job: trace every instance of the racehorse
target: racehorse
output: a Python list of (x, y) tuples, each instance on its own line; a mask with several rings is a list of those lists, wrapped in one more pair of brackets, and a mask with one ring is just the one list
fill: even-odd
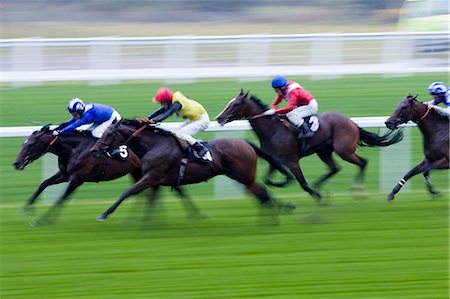
[[(260, 141), (261, 148), (283, 163), (290, 170), (304, 190), (316, 199), (320, 199), (322, 195), (316, 190), (327, 180), (336, 174), (339, 170), (331, 154), (335, 151), (342, 159), (359, 167), (359, 171), (355, 179), (354, 188), (363, 184), (364, 172), (368, 161), (355, 153), (357, 146), (387, 146), (399, 142), (403, 136), (401, 131), (395, 133), (390, 132), (382, 136), (369, 132), (359, 127), (350, 119), (340, 114), (333, 112), (322, 113), (318, 115), (320, 127), (305, 147), (299, 146), (299, 139), (292, 131), (287, 121), (277, 116), (263, 116), (262, 113), (268, 108), (255, 96), (250, 96), (241, 89), (240, 93), (232, 99), (216, 119), (222, 125), (237, 119), (247, 119)], [(299, 164), (300, 159), (313, 153), (317, 154), (320, 159), (328, 165), (330, 171), (318, 179), (311, 189), (305, 179)], [(270, 176), (273, 170), (269, 167), (266, 181), (271, 185)]]
[[(56, 216), (55, 212), (57, 208), (61, 207), (64, 202), (75, 189), (85, 182), (94, 182), (114, 180), (127, 174), (131, 175), (134, 181), (138, 181), (142, 176), (140, 169), (140, 159), (131, 151), (122, 152), (122, 156), (127, 159), (114, 159), (104, 156), (100, 158), (94, 158), (89, 150), (94, 143), (96, 139), (84, 132), (77, 131), (60, 135), (56, 137), (52, 135), (53, 130), (51, 130), (48, 124), (39, 130), (33, 132), (25, 141), (13, 165), (18, 170), (22, 170), (29, 164), (38, 159), (46, 153), (50, 152), (58, 156), (58, 165), (59, 169), (57, 173), (42, 182), (38, 188), (28, 200), (22, 210), (24, 212), (30, 212), (32, 206), (38, 197), (48, 186), (65, 182), (70, 182), (62, 195), (48, 211), (41, 220), (34, 221), (32, 225), (36, 225), (54, 222)], [(184, 193), (182, 189), (176, 188), (176, 190), (185, 201), (183, 202), (192, 215), (198, 214), (198, 210)], [(152, 203), (156, 200), (157, 189), (154, 189), (148, 200)]]
[(437, 195), (440, 193), (434, 189), (429, 174), (432, 169), (450, 169), (449, 152), (449, 118), (440, 114), (430, 106), (417, 100), (417, 96), (408, 95), (400, 101), (395, 110), (385, 123), (387, 128), (392, 130), (397, 129), (399, 125), (411, 121), (417, 124), (423, 136), (423, 147), (425, 158), (417, 165), (408, 172), (397, 184), (388, 196), (387, 200), (392, 201), (396, 194), (411, 177), (423, 172), (426, 183), (427, 190), (433, 195)]
[(205, 163), (192, 162), (186, 159), (186, 150), (183, 143), (172, 134), (153, 125), (145, 125), (132, 120), (122, 120), (110, 126), (92, 148), (93, 153), (99, 153), (125, 143), (136, 153), (141, 160), (143, 177), (135, 184), (123, 193), (117, 201), (97, 219), (101, 221), (106, 220), (109, 215), (114, 212), (121, 202), (130, 196), (136, 194), (149, 187), (168, 186), (175, 186), (199, 183), (218, 175), (224, 175), (243, 184), (260, 202), (263, 207), (271, 207), (283, 208), (287, 206), (280, 206), (268, 193), (265, 188), (256, 182), (257, 156), (263, 157), (285, 176), (287, 180), (291, 178), (286, 169), (257, 147), (242, 139), (215, 139), (207, 142), (213, 161)]

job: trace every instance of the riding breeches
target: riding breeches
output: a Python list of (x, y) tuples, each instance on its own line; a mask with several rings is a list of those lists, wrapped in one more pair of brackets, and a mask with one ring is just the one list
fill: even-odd
[(179, 128), (172, 130), (173, 134), (179, 138), (185, 140), (191, 145), (193, 145), (196, 141), (197, 140), (191, 136), (194, 135), (199, 132), (203, 131), (207, 129), (210, 123), (210, 120), (208, 115), (205, 111), (200, 117), (199, 119), (194, 121), (188, 120), (185, 121)]
[(299, 106), (293, 110), (286, 114), (287, 119), (294, 125), (298, 127), (299, 127), (303, 124), (304, 120), (305, 117), (317, 114), (318, 110), (318, 104), (316, 100), (312, 99), (308, 105)]
[(90, 130), (92, 134), (92, 136), (96, 138), (100, 138), (106, 130), (112, 123), (115, 120), (121, 120), (122, 118), (120, 114), (115, 110), (114, 110), (110, 118), (106, 121), (102, 123), (97, 125), (95, 124), (89, 127), (87, 130)]

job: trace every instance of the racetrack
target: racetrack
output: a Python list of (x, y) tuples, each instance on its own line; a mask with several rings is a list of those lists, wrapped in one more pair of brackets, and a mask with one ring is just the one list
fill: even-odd
[(330, 205), (319, 207), (311, 200), (299, 200), (293, 196), (285, 196), (283, 200), (291, 200), (297, 204), (297, 210), (293, 214), (279, 216), (279, 226), (259, 226), (258, 207), (251, 199), (227, 200), (197, 200), (197, 205), (211, 218), (200, 220), (189, 220), (176, 200), (164, 198), (151, 222), (143, 222), (143, 203), (128, 202), (106, 222), (98, 223), (95, 219), (110, 203), (91, 203), (87, 200), (71, 203), (65, 210), (57, 225), (35, 228), (26, 224), (31, 218), (16, 214), (16, 206), (1, 207), (2, 251), (2, 298), (275, 298), (448, 298), (448, 193), (436, 201), (422, 193), (415, 193), (387, 205), (384, 195), (374, 195), (360, 201), (340, 196), (329, 199)]
[[(143, 224), (144, 208), (135, 197), (124, 203), (107, 222), (99, 222), (94, 219), (109, 206), (129, 184), (128, 177), (115, 181), (81, 186), (67, 205), (56, 225), (43, 227), (32, 227), (28, 224), (32, 217), (17, 214), (17, 210), (41, 182), (41, 160), (37, 161), (21, 172), (13, 170), (12, 163), (24, 138), (1, 138), (0, 172), (1, 298), (288, 298), (448, 298), (449, 192), (449, 171), (432, 171), (431, 176), (437, 189), (443, 191), (442, 197), (433, 199), (424, 191), (423, 176), (414, 177), (391, 204), (386, 203), (387, 193), (379, 193), (380, 149), (361, 148), (357, 152), (369, 160), (366, 182), (367, 197), (360, 199), (350, 197), (349, 189), (357, 169), (337, 159), (343, 170), (322, 189), (327, 205), (318, 207), (295, 183), (284, 189), (270, 188), (271, 193), (280, 200), (294, 202), (298, 207), (292, 214), (279, 216), (280, 224), (276, 226), (261, 226), (258, 208), (253, 198), (212, 199), (213, 181), (188, 187), (187, 191), (203, 212), (210, 215), (209, 219), (197, 220), (186, 219), (181, 203), (166, 190), (151, 222)], [(65, 84), (50, 84), (36, 87), (2, 90), (1, 126), (27, 125), (26, 120), (56, 123), (69, 119), (65, 109), (68, 101), (72, 96), (113, 105), (126, 117), (145, 116), (158, 107), (149, 100), (161, 82), (130, 82), (114, 86), (89, 86), (83, 83)], [(445, 80), (446, 74), (429, 74), (412, 77), (387, 79), (376, 76), (345, 77), (337, 80), (311, 81), (305, 78), (295, 78), (309, 89), (320, 99), (320, 111), (338, 111), (350, 117), (390, 115), (399, 100), (409, 92), (421, 94), (421, 101), (428, 98), (423, 90), (430, 81)], [(267, 82), (211, 81), (173, 85), (206, 105), (212, 119), (242, 87), (250, 90), (269, 104), (274, 95)], [(307, 180), (311, 182), (325, 171), (324, 165), (314, 156), (300, 160)], [(418, 162), (422, 158), (421, 137), (415, 127), (412, 134), (412, 162)], [(48, 207), (37, 201), (38, 215), (42, 214)], [(213, 138), (211, 133), (202, 133), (200, 137), (206, 139)], [(262, 161), (259, 168), (259, 178), (266, 166)], [(254, 140), (253, 134), (247, 131), (246, 138)]]

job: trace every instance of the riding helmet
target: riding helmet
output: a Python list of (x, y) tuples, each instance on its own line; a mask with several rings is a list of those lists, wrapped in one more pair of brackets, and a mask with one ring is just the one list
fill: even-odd
[(448, 87), (442, 82), (434, 82), (430, 84), (430, 85), (427, 89), (430, 94), (434, 95), (446, 93), (448, 91)]
[(172, 100), (173, 94), (171, 90), (169, 88), (165, 87), (162, 87), (157, 90), (157, 91), (154, 98), (153, 97), (153, 102), (163, 103), (166, 102), (171, 102)]
[(69, 112), (76, 112), (80, 113), (84, 112), (85, 106), (84, 102), (81, 99), (77, 98), (72, 98), (72, 99), (69, 103), (67, 108)]
[(286, 77), (278, 75), (279, 76), (274, 77), (272, 81), (272, 88), (278, 88), (286, 86), (288, 83), (288, 79), (287, 81)]

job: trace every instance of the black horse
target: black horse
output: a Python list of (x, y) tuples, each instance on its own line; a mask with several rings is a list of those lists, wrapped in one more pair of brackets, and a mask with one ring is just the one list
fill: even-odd
[(417, 96), (409, 95), (401, 100), (395, 110), (385, 123), (387, 128), (392, 129), (397, 129), (399, 125), (411, 121), (417, 124), (424, 137), (423, 142), (423, 149), (425, 157), (422, 161), (408, 172), (397, 184), (388, 196), (387, 200), (392, 201), (396, 194), (411, 177), (423, 172), (426, 182), (427, 189), (432, 195), (437, 195), (440, 193), (434, 189), (429, 174), (432, 169), (450, 169), (449, 152), (449, 121), (448, 117), (442, 115), (430, 106), (417, 100)]
[[(260, 140), (261, 148), (282, 162), (294, 175), (303, 189), (316, 199), (321, 198), (320, 194), (308, 185), (299, 166), (299, 158), (316, 153), (320, 159), (328, 165), (330, 171), (314, 183), (314, 188), (318, 188), (327, 180), (336, 174), (339, 170), (331, 154), (335, 151), (342, 159), (359, 167), (359, 171), (355, 180), (354, 188), (360, 189), (363, 183), (364, 171), (368, 161), (355, 153), (357, 146), (387, 146), (399, 142), (403, 136), (401, 131), (395, 133), (390, 132), (382, 136), (367, 131), (359, 127), (349, 118), (334, 112), (328, 112), (319, 114), (320, 127), (304, 148), (298, 138), (293, 132), (288, 122), (278, 116), (263, 116), (262, 114), (267, 108), (258, 98), (242, 91), (232, 99), (216, 119), (222, 125), (237, 119), (247, 119)], [(268, 178), (273, 171), (269, 167)]]
[[(38, 188), (27, 201), (22, 211), (28, 213), (32, 212), (31, 208), (40, 194), (49, 186), (65, 182), (70, 182), (62, 195), (41, 219), (32, 223), (35, 225), (54, 222), (57, 212), (73, 191), (85, 182), (94, 182), (114, 180), (128, 174), (131, 175), (134, 181), (138, 181), (142, 176), (140, 168), (141, 162), (134, 152), (129, 150), (122, 152), (122, 158), (112, 158), (105, 155), (95, 159), (89, 150), (95, 142), (97, 140), (86, 132), (76, 132), (66, 133), (56, 137), (52, 135), (53, 130), (51, 130), (48, 124), (39, 130), (33, 132), (25, 141), (13, 165), (18, 170), (22, 170), (29, 164), (38, 159), (46, 153), (49, 152), (58, 156), (58, 165), (59, 169), (56, 174), (45, 180), (40, 184)], [(180, 187), (175, 189), (183, 199), (183, 202), (189, 210), (192, 215), (199, 215), (198, 210)], [(157, 193), (156, 187), (148, 198), (151, 203), (155, 201)]]
[(256, 182), (257, 156), (263, 157), (275, 168), (286, 176), (286, 180), (290, 179), (288, 172), (272, 158), (257, 147), (244, 140), (238, 139), (215, 139), (208, 142), (208, 146), (213, 160), (207, 163), (192, 162), (186, 158), (187, 145), (168, 132), (153, 126), (149, 126), (130, 120), (123, 120), (109, 127), (92, 148), (93, 153), (100, 153), (112, 147), (116, 147), (125, 143), (136, 153), (141, 160), (143, 177), (129, 189), (121, 195), (117, 201), (98, 218), (98, 220), (105, 220), (125, 199), (150, 187), (167, 186), (175, 186), (199, 183), (218, 175), (224, 175), (243, 184), (260, 202), (263, 207), (292, 208), (291, 206), (280, 206), (268, 193), (264, 187)]

